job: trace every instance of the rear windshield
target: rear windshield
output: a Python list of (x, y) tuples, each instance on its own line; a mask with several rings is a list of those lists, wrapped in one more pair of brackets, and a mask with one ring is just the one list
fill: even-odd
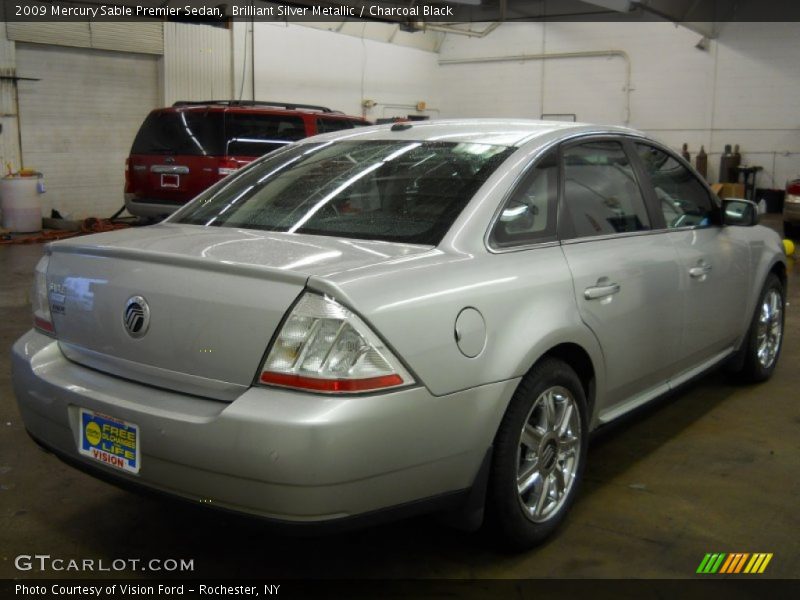
[(243, 112), (193, 111), (161, 111), (151, 113), (142, 125), (133, 143), (131, 154), (226, 156), (258, 157), (306, 136), (302, 117), (289, 115), (268, 115)]
[(231, 227), (433, 245), (438, 243), (477, 190), (514, 149), (503, 146), (469, 143), (388, 141), (342, 141), (302, 145), (290, 148), (258, 163), (220, 184), (174, 215), (172, 222), (219, 227)]

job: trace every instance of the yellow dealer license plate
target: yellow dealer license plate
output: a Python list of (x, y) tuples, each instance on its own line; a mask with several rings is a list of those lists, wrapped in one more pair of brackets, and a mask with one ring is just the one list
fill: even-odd
[(80, 408), (80, 433), (79, 452), (99, 462), (126, 472), (137, 474), (140, 468), (139, 427), (135, 424), (100, 413)]

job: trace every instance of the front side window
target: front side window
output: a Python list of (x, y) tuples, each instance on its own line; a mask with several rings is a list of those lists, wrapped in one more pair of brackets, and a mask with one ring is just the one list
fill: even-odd
[(596, 141), (566, 148), (563, 154), (564, 182), (564, 204), (570, 216), (576, 238), (650, 230), (650, 222), (647, 214), (644, 200), (632, 167), (620, 143), (613, 141)]
[(503, 248), (525, 245), (555, 239), (556, 217), (556, 204), (558, 185), (558, 161), (556, 152), (550, 152), (539, 160), (524, 176), (504, 204), (492, 230), (490, 241), (493, 246)]
[(206, 226), (247, 228), (274, 231), (435, 245), (439, 242), (477, 190), (515, 148), (478, 143), (426, 142), (382, 140), (378, 141), (347, 141), (305, 144), (289, 148), (263, 160), (176, 214), (172, 221)]
[(709, 227), (713, 220), (714, 205), (707, 190), (690, 171), (676, 159), (665, 152), (646, 144), (636, 143), (637, 151), (651, 180), (660, 209), (664, 216), (667, 227), (671, 228), (686, 227)]

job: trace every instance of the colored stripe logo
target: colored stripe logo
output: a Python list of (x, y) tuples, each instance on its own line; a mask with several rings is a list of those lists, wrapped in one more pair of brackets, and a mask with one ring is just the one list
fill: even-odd
[(767, 566), (773, 557), (773, 553), (707, 553), (697, 569), (696, 573), (701, 574), (763, 574)]

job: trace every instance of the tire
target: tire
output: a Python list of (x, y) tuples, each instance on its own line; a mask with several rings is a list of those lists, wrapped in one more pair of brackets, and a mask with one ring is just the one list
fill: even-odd
[(535, 366), (523, 379), (513, 396), (496, 435), (486, 499), (486, 526), (502, 545), (513, 550), (527, 549), (545, 540), (561, 523), (575, 498), (585, 465), (588, 439), (588, 424), (587, 405), (583, 387), (575, 372), (565, 363), (556, 359), (546, 359)]
[(770, 378), (775, 368), (779, 357), (783, 339), (785, 304), (785, 290), (777, 275), (770, 273), (767, 278), (760, 295), (742, 351), (744, 352), (741, 369), (738, 375), (746, 382), (756, 383), (764, 381)]

